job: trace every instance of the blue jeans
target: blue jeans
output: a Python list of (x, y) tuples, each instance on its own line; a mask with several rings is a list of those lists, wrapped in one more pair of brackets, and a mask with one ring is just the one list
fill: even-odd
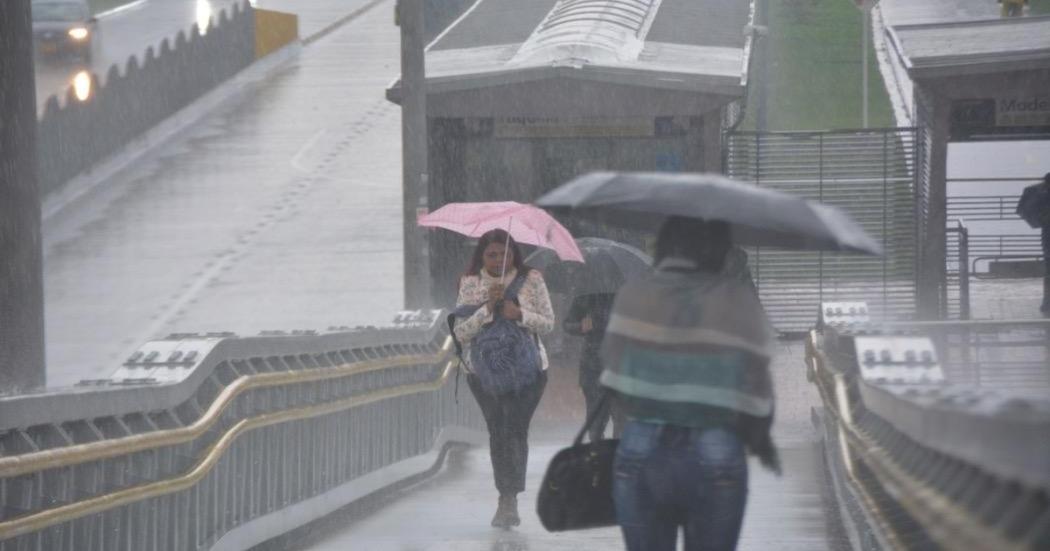
[(628, 551), (675, 551), (678, 527), (684, 527), (686, 551), (731, 550), (735, 548), (739, 535), (746, 503), (748, 472), (744, 446), (734, 432), (722, 428), (696, 429), (631, 420), (626, 423), (615, 458), (613, 492), (617, 513)]

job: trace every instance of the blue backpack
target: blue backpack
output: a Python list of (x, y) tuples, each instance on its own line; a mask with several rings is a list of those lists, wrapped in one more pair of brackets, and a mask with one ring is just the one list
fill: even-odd
[[(498, 396), (517, 392), (535, 382), (541, 370), (541, 358), (537, 339), (526, 329), (515, 322), (501, 317), (497, 310), (492, 321), (471, 339), (470, 354), (471, 364), (483, 390), (490, 395)], [(462, 346), (456, 338), (453, 329), (455, 318), (469, 318), (483, 305), (465, 305), (459, 307), (448, 316), (449, 329), (455, 342), (457, 353), (462, 361)], [(506, 289), (503, 300), (515, 300), (526, 279), (526, 275), (518, 275)]]

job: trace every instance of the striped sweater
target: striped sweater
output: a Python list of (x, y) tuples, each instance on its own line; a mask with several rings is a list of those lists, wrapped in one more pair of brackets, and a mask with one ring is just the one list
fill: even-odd
[(671, 258), (646, 279), (626, 284), (617, 295), (602, 347), (604, 370), (601, 383), (616, 392), (631, 418), (694, 427), (729, 424), (740, 432), (750, 450), (775, 470), (777, 461), (769, 434), (774, 408), (774, 396), (769, 368), (772, 330), (754, 291), (736, 278), (680, 269), (683, 262)]

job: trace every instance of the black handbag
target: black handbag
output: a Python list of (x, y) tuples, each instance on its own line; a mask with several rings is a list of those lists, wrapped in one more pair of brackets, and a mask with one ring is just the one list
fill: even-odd
[(571, 447), (560, 450), (551, 460), (538, 493), (537, 512), (543, 527), (552, 532), (612, 526), (617, 524), (612, 492), (613, 478), (613, 464), (619, 440), (608, 439), (582, 444), (583, 438), (587, 430), (596, 419), (608, 397), (607, 391), (587, 419)]

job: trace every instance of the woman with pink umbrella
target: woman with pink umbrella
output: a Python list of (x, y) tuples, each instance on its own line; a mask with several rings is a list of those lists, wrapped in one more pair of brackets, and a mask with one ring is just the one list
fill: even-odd
[(490, 437), (490, 455), (499, 497), (497, 509), (491, 523), (493, 527), (507, 528), (521, 524), (517, 508), (517, 494), (524, 490), (528, 452), (528, 429), (547, 382), (548, 358), (540, 336), (553, 331), (555, 321), (548, 290), (540, 272), (526, 266), (518, 241), (555, 250), (563, 259), (581, 261), (583, 257), (569, 233), (545, 212), (528, 205), (506, 203), (451, 204), (419, 219), (420, 226), (444, 228), (467, 236), (479, 238), (466, 271), (460, 280), (456, 311), (452, 314), (453, 336), (465, 346), (460, 355), (468, 372), (467, 382), (483, 413)]

